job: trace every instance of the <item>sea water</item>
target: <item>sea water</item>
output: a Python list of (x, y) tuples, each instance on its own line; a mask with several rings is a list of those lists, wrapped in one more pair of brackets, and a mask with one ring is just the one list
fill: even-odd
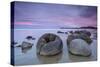
[[(93, 41), (91, 45), (92, 53), (93, 54), (89, 57), (76, 56), (72, 55), (68, 52), (68, 48), (66, 43), (67, 37), (69, 34), (70, 33), (66, 34), (62, 33), (57, 33), (57, 31), (67, 32), (71, 31), (80, 30), (82, 29), (14, 29), (14, 41), (18, 42), (17, 46), (18, 45), (21, 45), (22, 42), (26, 40), (24, 39), (28, 36), (31, 36), (37, 39), (33, 40), (32, 41), (33, 45), (34, 44), (31, 49), (25, 50), (27, 51), (22, 51), (20, 47), (14, 47), (14, 54), (15, 58), (14, 56), (15, 65), (26, 65), (39, 64), (43, 64), (58, 63), (73, 62), (89, 61), (93, 61), (97, 60), (97, 40), (95, 39), (93, 39)], [(48, 57), (42, 56), (37, 55), (36, 50), (36, 48), (37, 42), (41, 36), (45, 34), (46, 33), (52, 33), (57, 35), (62, 39), (63, 43), (63, 49), (62, 53), (61, 53), (57, 55)], [(94, 32), (98, 33), (97, 32), (95, 29), (84, 29), (90, 31), (92, 35), (91, 38), (95, 37), (94, 36)]]

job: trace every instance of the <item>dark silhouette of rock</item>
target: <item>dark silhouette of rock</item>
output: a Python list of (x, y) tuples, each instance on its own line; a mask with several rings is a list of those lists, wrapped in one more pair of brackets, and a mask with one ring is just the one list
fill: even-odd
[(88, 26), (86, 27), (79, 27), (82, 29), (97, 29), (97, 27)]
[(31, 40), (29, 39), (34, 40), (36, 39), (31, 36), (27, 36), (26, 39)]
[(75, 33), (73, 31), (69, 31), (70, 35), (71, 34)]
[(78, 30), (77, 30), (75, 31), (74, 32), (74, 33), (79, 34), (80, 34), (82, 33)]
[(63, 34), (65, 33), (61, 31), (57, 31), (57, 33), (61, 33)]
[(38, 41), (37, 46), (37, 53), (41, 55), (48, 56), (55, 55), (61, 52), (62, 52), (62, 46), (63, 48), (62, 41), (63, 40), (59, 39), (61, 38), (56, 35), (51, 33), (46, 33), (48, 34), (45, 34), (41, 37), (40, 38)]
[(65, 34), (68, 34), (68, 32), (65, 32)]

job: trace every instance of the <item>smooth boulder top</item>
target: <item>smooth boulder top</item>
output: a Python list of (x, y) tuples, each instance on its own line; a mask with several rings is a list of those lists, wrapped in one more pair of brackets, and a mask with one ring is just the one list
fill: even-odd
[(91, 54), (90, 44), (89, 46), (88, 43), (81, 39), (75, 39), (73, 40), (72, 40), (69, 46), (69, 48), (68, 48), (70, 53), (74, 55), (83, 56), (90, 56)]
[(51, 33), (47, 33), (45, 34), (41, 37), (39, 39), (37, 43), (37, 47), (36, 45), (37, 49), (37, 53), (41, 55), (49, 55), (47, 56), (52, 55), (53, 55), (57, 54), (62, 51), (62, 46), (63, 48), (62, 41), (63, 40), (59, 39), (61, 38), (56, 35)]

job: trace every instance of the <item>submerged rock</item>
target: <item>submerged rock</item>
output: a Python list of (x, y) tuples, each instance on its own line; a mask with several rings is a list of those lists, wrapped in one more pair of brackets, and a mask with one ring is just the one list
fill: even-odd
[(75, 33), (73, 31), (69, 31), (70, 35), (71, 34)]
[(38, 41), (37, 46), (37, 53), (41, 55), (48, 56), (50, 56), (58, 54), (62, 51), (63, 44), (62, 46), (62, 39), (61, 41), (60, 37), (57, 36), (57, 35), (49, 33), (48, 33), (46, 34), (45, 34), (41, 37), (40, 38)]
[(31, 36), (27, 36), (26, 39), (30, 40), (34, 40), (36, 39)]
[(68, 32), (65, 32), (65, 34), (68, 34)]
[(68, 47), (70, 53), (74, 55), (83, 56), (90, 56), (91, 54), (90, 44), (89, 46), (88, 43), (81, 39), (74, 39), (74, 41), (73, 39)]
[(61, 31), (57, 31), (57, 33), (61, 33), (63, 34), (65, 33)]

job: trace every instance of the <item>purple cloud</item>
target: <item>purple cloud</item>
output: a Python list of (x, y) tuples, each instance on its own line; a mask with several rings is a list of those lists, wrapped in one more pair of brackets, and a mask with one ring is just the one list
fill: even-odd
[(14, 11), (15, 15), (14, 13), (15, 21), (15, 26), (17, 27), (21, 26), (20, 25), (24, 27), (25, 26), (29, 25), (33, 25), (35, 27), (37, 26), (41, 28), (46, 27), (53, 27), (57, 28), (55, 27), (70, 26), (76, 26), (74, 27), (78, 26), (76, 27), (80, 26), (78, 27), (83, 26), (95, 26), (97, 25), (96, 21), (97, 23), (97, 7), (95, 6), (87, 6), (75, 5), (71, 5), (55, 4), (47, 4), (39, 3), (23, 2), (15, 2), (15, 13)]

